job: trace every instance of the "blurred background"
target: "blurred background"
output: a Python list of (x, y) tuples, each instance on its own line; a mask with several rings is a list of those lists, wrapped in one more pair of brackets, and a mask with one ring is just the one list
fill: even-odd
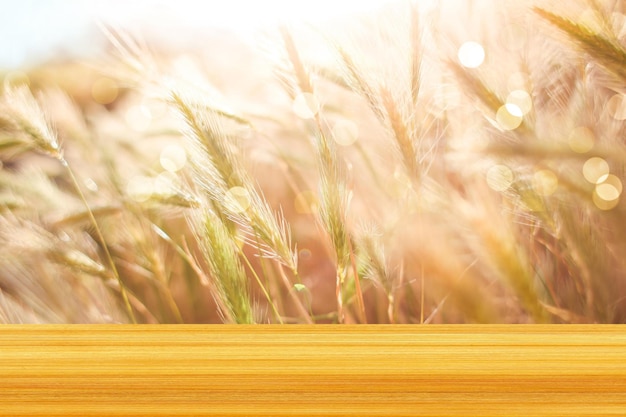
[(216, 1), (182, 0), (177, 1), (153, 0), (96, 0), (92, 1), (72, 0), (52, 0), (48, 1), (28, 0), (19, 1), (1, 0), (3, 12), (0, 16), (0, 70), (9, 70), (24, 66), (37, 65), (54, 58), (59, 59), (81, 57), (90, 58), (102, 52), (107, 42), (98, 26), (104, 24), (138, 32), (143, 36), (161, 45), (175, 47), (183, 43), (198, 41), (197, 35), (210, 31), (227, 29), (245, 37), (252, 36), (259, 30), (282, 22), (318, 22), (335, 18), (350, 13), (371, 10), (391, 0), (334, 1), (330, 0), (304, 1), (269, 0), (261, 1), (250, 0)]

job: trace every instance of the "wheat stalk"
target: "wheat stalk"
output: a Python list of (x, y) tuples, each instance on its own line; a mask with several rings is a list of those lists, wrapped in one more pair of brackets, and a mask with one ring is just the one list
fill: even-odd
[[(341, 166), (333, 143), (329, 141), (324, 132), (320, 115), (316, 113), (314, 117), (316, 129), (316, 145), (318, 160), (318, 167), (320, 174), (320, 216), (323, 225), (329, 235), (335, 253), (337, 269), (336, 292), (339, 322), (343, 322), (344, 318), (343, 303), (343, 289), (353, 262), (352, 258), (351, 237), (347, 227), (347, 214), (350, 198), (350, 194), (346, 182), (346, 175)], [(292, 65), (301, 93), (314, 94), (313, 85), (306, 71), (290, 34), (287, 30), (283, 29), (282, 34), (287, 52), (288, 58)], [(361, 320), (365, 320), (362, 294), (358, 290)], [(354, 277), (359, 287), (359, 278), (354, 267)]]
[(99, 241), (104, 251), (109, 265), (119, 284), (121, 294), (131, 321), (136, 322), (126, 290), (98, 223), (86, 199), (75, 175), (69, 163), (64, 157), (56, 136), (46, 120), (44, 113), (28, 89), (24, 87), (13, 88), (9, 86), (5, 88), (3, 108), (11, 115), (12, 119), (23, 132), (31, 138), (36, 149), (57, 159), (66, 170), (76, 191), (87, 210), (88, 217), (94, 227)]
[(626, 50), (614, 39), (609, 39), (591, 28), (587, 26), (554, 14), (542, 8), (535, 7), (533, 10), (536, 14), (559, 29), (570, 37), (580, 50), (592, 57), (598, 63), (625, 82), (626, 82)]

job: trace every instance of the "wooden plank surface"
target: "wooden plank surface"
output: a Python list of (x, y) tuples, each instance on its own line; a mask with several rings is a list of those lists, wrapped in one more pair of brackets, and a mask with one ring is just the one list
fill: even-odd
[(593, 416), (626, 415), (626, 333), (621, 326), (225, 326), (4, 326), (0, 327), (0, 416), (164, 416), (175, 415), (230, 416)]

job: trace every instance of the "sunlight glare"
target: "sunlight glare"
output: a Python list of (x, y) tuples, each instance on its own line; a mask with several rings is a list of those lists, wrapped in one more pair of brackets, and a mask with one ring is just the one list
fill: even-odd
[(523, 112), (517, 105), (513, 104), (505, 104), (499, 108), (496, 115), (496, 119), (500, 127), (504, 130), (513, 130), (517, 128), (521, 125), (523, 118), (522, 116)]
[(568, 138), (568, 142), (569, 146), (574, 152), (579, 153), (585, 153), (591, 150), (594, 146), (595, 138), (593, 131), (587, 127), (583, 126), (579, 126), (572, 130)]
[(623, 190), (623, 186), (621, 180), (616, 176), (612, 174), (610, 174), (605, 177), (604, 177), (602, 182), (598, 185), (605, 184), (609, 184), (613, 186), (618, 192), (620, 196)]
[(159, 1), (137, 0), (124, 7), (112, 7), (110, 1), (101, 0), (94, 14), (107, 22), (118, 24), (138, 23), (164, 35), (163, 22), (171, 22), (168, 26), (183, 22), (186, 27), (193, 29), (218, 28), (228, 29), (243, 35), (253, 34), (258, 31), (279, 25), (309, 22), (320, 23), (351, 14), (375, 10), (386, 4), (396, 0), (361, 0), (357, 2), (328, 0), (304, 1), (280, 0), (233, 0), (221, 2), (198, 0)]
[(599, 209), (604, 210), (610, 210), (616, 207), (619, 202), (619, 198), (621, 193), (619, 189), (612, 184), (608, 183), (603, 183), (597, 185), (594, 190), (592, 195), (592, 199), (594, 203)]
[(235, 186), (228, 190), (225, 197), (227, 206), (232, 212), (237, 213), (242, 213), (248, 210), (252, 202), (250, 192), (244, 188), (239, 186)]
[(558, 177), (551, 170), (545, 169), (536, 172), (533, 176), (533, 187), (537, 193), (543, 196), (550, 196), (557, 190), (558, 186)]
[(483, 62), (485, 58), (485, 52), (483, 47), (478, 42), (468, 41), (463, 44), (459, 49), (458, 53), (458, 57), (460, 62), (464, 67), (471, 68), (476, 68), (480, 66)]
[(520, 116), (526, 115), (532, 108), (532, 101), (531, 97), (527, 92), (523, 90), (518, 89), (510, 92), (506, 99), (507, 105), (507, 110), (513, 114), (515, 114), (511, 110), (508, 105), (513, 105), (517, 107), (521, 112)]
[(603, 181), (609, 173), (609, 165), (606, 160), (599, 157), (592, 157), (585, 162), (583, 166), (583, 175), (587, 181), (593, 184), (597, 184)]

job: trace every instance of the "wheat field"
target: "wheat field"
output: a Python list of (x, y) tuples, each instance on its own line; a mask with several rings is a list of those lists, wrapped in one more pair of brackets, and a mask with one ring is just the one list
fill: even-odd
[(15, 323), (620, 323), (626, 321), (625, 232), (626, 211), (622, 197), (626, 158), (626, 4), (617, 0), (538, 1), (454, 0), (427, 1), (393, 1), (380, 8), (315, 24), (288, 24), (264, 29), (250, 42), (221, 30), (186, 50), (171, 50), (125, 28), (101, 26), (109, 44), (106, 56), (85, 60), (63, 60), (0, 74), (0, 322)]

